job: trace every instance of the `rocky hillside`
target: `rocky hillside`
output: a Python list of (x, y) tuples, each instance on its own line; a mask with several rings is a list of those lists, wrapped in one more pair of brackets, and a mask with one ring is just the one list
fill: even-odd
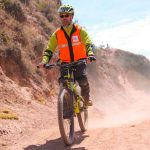
[[(54, 30), (59, 26), (57, 10), (61, 3), (61, 1), (57, 0), (58, 1), (50, 0), (47, 1), (43, 0), (0, 0), (0, 63), (1, 71), (8, 77), (14, 81), (17, 85), (23, 86), (32, 87), (32, 92), (37, 93), (36, 91), (44, 95), (49, 96), (49, 91), (45, 86), (43, 88), (44, 92), (40, 92), (37, 88), (40, 84), (42, 89), (43, 82), (48, 79), (50, 81), (51, 79), (46, 77), (44, 71), (38, 71), (36, 68), (37, 63), (41, 62), (41, 56), (43, 51), (47, 44), (49, 37)], [(51, 87), (51, 83), (46, 86), (47, 87)], [(33, 94), (36, 95), (38, 94)]]
[(61, 2), (59, 1), (47, 0), (49, 1), (39, 0), (0, 0), (0, 29), (1, 27), (0, 34), (0, 60), (1, 66), (6, 75), (10, 77), (14, 80), (21, 84), (26, 83), (26, 77), (33, 76), (35, 68), (35, 64), (39, 61), (43, 50), (47, 44), (50, 34), (58, 27), (59, 23), (57, 18), (58, 18), (57, 10)]

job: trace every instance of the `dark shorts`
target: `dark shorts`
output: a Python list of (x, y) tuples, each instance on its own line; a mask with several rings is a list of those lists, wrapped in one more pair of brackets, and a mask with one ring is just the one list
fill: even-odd
[[(75, 80), (81, 80), (86, 77), (86, 64), (81, 64), (73, 67), (74, 71), (73, 69), (74, 75)], [(61, 80), (65, 80), (65, 76), (69, 75), (68, 74), (68, 70), (64, 68), (60, 68), (60, 74), (61, 72), (60, 79)]]

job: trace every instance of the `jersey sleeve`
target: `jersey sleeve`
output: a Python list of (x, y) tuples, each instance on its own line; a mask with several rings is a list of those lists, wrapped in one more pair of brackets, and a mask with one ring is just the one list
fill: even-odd
[(56, 33), (55, 31), (51, 36), (48, 42), (48, 43), (47, 47), (43, 53), (43, 56), (42, 61), (46, 63), (48, 63), (50, 60), (57, 46), (57, 42)]
[(83, 26), (80, 31), (81, 40), (83, 43), (84, 44), (85, 44), (87, 55), (87, 56), (94, 55), (92, 47), (92, 42), (90, 37), (86, 30), (85, 28), (84, 30)]

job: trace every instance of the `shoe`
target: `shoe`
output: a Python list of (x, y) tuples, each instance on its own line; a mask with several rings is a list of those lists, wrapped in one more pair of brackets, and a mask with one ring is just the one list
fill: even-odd
[(88, 102), (88, 106), (93, 106), (93, 103), (90, 99)]

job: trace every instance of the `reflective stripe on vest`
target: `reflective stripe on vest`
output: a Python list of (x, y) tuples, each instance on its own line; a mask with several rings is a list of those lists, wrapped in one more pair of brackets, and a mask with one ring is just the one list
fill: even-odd
[(69, 37), (65, 31), (62, 27), (56, 31), (57, 40), (58, 44), (58, 47), (60, 52), (59, 56), (61, 61), (62, 60), (64, 62), (71, 62), (76, 61), (80, 59), (86, 58), (87, 56), (86, 57), (86, 52), (85, 45), (81, 42), (80, 33), (80, 27), (76, 25), (73, 25), (73, 29), (72, 29), (70, 37)]

